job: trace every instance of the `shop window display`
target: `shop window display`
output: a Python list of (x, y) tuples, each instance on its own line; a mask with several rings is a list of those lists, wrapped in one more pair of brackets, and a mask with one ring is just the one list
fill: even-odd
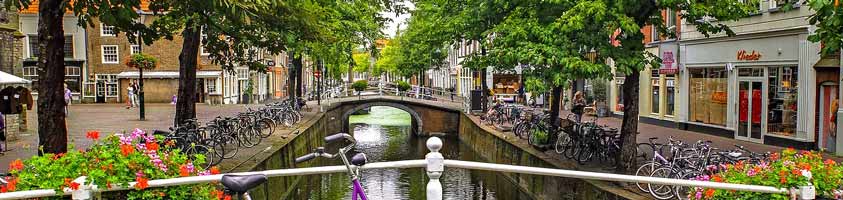
[(688, 69), (690, 79), (689, 82), (690, 89), (689, 94), (689, 115), (690, 121), (721, 126), (726, 126), (728, 95), (728, 78), (727, 80), (728, 71), (723, 67), (721, 68), (698, 68)]
[(768, 68), (769, 72), (768, 103), (768, 115), (767, 134), (793, 137), (796, 129), (798, 104), (798, 83), (797, 79), (798, 75), (797, 67), (793, 66), (775, 67)]

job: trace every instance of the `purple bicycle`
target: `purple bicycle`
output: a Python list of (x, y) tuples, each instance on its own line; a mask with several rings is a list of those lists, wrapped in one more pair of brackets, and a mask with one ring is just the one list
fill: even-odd
[[(339, 149), (338, 152), (334, 154), (326, 153), (324, 147), (318, 147), (314, 152), (295, 159), (296, 163), (306, 162), (317, 157), (334, 158), (339, 156), (347, 168), (353, 187), (352, 196), (352, 200), (357, 200), (358, 196), (362, 200), (368, 200), (364, 190), (359, 181), (359, 167), (365, 165), (367, 161), (365, 154), (359, 153), (355, 154), (349, 161), (346, 155), (347, 152), (354, 148), (356, 141), (351, 135), (344, 133), (338, 133), (324, 138), (327, 144), (344, 139), (350, 142), (349, 144)], [(357, 167), (352, 167), (353, 165)]]

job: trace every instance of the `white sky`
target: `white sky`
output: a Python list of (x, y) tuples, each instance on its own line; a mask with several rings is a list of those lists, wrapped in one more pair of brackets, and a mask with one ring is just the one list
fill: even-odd
[[(386, 26), (382, 30), (385, 36), (392, 38), (395, 35), (397, 27), (398, 29), (400, 23), (400, 29), (402, 30), (406, 29), (406, 22), (410, 15), (409, 13), (402, 14), (396, 17), (395, 13), (391, 12), (382, 12), (381, 14), (386, 17), (392, 20), (392, 22), (387, 22)], [(404, 0), (402, 3), (411, 10), (415, 9), (414, 5), (412, 2)]]

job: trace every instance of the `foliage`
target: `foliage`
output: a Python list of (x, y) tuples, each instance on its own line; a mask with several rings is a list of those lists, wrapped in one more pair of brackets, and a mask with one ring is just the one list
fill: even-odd
[(128, 60), (127, 58), (126, 65), (131, 68), (151, 70), (157, 68), (159, 63), (158, 64), (158, 59), (150, 55), (140, 53), (136, 54), (132, 54)]
[(535, 129), (530, 129), (532, 130), (530, 139), (533, 140), (532, 143), (533, 144), (548, 144), (549, 142), (549, 138), (548, 134), (544, 129), (538, 128), (533, 128)]
[(368, 86), (368, 81), (366, 80), (357, 80), (359, 81), (355, 81), (352, 85), (352, 87), (354, 90), (359, 92), (365, 90)]
[[(25, 161), (17, 160), (10, 165), (11, 176), (6, 180), (11, 180), (16, 183), (4, 186), (3, 191), (29, 190), (40, 189), (53, 189), (60, 192), (68, 188), (74, 190), (91, 183), (96, 184), (101, 188), (122, 187), (133, 187), (137, 190), (128, 191), (127, 199), (215, 199), (216, 188), (211, 184), (199, 184), (146, 189), (144, 185), (149, 180), (201, 175), (210, 175), (219, 171), (215, 168), (204, 171), (200, 166), (204, 162), (204, 157), (198, 156), (195, 160), (191, 160), (185, 155), (173, 148), (170, 141), (162, 141), (162, 136), (154, 136), (136, 128), (132, 133), (125, 135), (118, 134), (110, 135), (100, 140), (99, 132), (93, 131), (87, 133), (88, 138), (94, 140), (94, 144), (86, 150), (72, 151), (60, 154), (52, 154), (48, 153), (41, 156), (35, 156)], [(86, 176), (88, 182), (81, 185), (71, 181), (81, 176)], [(130, 186), (129, 182), (138, 182)]]
[(370, 58), (369, 54), (364, 52), (359, 52), (361, 53), (353, 53), (353, 60), (355, 64), (352, 71), (360, 73), (367, 72), (370, 66)]
[[(733, 165), (716, 166), (726, 170), (710, 176), (699, 176), (696, 180), (718, 182), (771, 186), (781, 188), (792, 188), (814, 184), (818, 197), (835, 197), (833, 190), (843, 189), (841, 186), (843, 178), (843, 167), (830, 159), (823, 160), (822, 153), (810, 151), (797, 151), (790, 148), (778, 153), (774, 153), (771, 157), (771, 162), (756, 165), (740, 163)], [(691, 199), (778, 199), (782, 200), (791, 199), (787, 194), (770, 194), (750, 192), (741, 192), (722, 190), (695, 188), (691, 195)]]
[(375, 64), (375, 69), (373, 70), (375, 74), (379, 74), (388, 72), (391, 73), (399, 73), (399, 67), (401, 63), (403, 58), (400, 54), (400, 35), (396, 35), (392, 40), (389, 40), (381, 52), (380, 56), (377, 60)]
[(807, 3), (814, 12), (809, 19), (810, 24), (815, 25), (817, 29), (808, 39), (813, 42), (820, 42), (823, 44), (822, 55), (828, 55), (836, 52), (843, 47), (843, 6), (839, 0), (809, 0)]
[(254, 93), (254, 83), (253, 79), (249, 79), (246, 87), (244, 91), (244, 94), (247, 96), (252, 96)]
[(608, 83), (604, 80), (593, 80), (591, 81), (592, 91), (593, 94), (589, 95), (592, 96), (594, 101), (602, 102), (606, 102), (607, 98), (608, 87)]
[(411, 88), (411, 86), (408, 82), (400, 80), (397, 83), (397, 89), (402, 92), (407, 91)]

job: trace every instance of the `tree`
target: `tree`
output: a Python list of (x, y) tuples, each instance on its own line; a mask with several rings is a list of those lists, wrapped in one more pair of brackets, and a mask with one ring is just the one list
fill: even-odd
[(843, 6), (840, 0), (815, 0), (811, 0), (807, 2), (811, 9), (815, 11), (809, 19), (810, 24), (815, 25), (818, 29), (807, 39), (813, 42), (820, 42), (823, 44), (822, 53), (824, 55), (830, 55), (835, 52), (839, 52), (842, 47), (843, 49)]
[(611, 1), (607, 0), (525, 1), (472, 0), (455, 2), (449, 1), (430, 0), (417, 2), (418, 8), (434, 14), (413, 16), (435, 19), (450, 13), (457, 13), (455, 24), (442, 24), (436, 26), (459, 27), (464, 33), (446, 32), (481, 41), (481, 54), (470, 56), (462, 65), (475, 67), (494, 66), (496, 70), (509, 70), (518, 65), (525, 66), (529, 80), (541, 80), (550, 84), (552, 95), (552, 112), (558, 113), (561, 88), (570, 80), (595, 78), (604, 79), (611, 77), (611, 67), (602, 61), (609, 59), (614, 60), (616, 70), (627, 75), (623, 88), (625, 104), (624, 117), (621, 133), (622, 152), (617, 158), (617, 170), (622, 173), (630, 173), (635, 166), (635, 150), (638, 119), (638, 76), (646, 64), (659, 62), (658, 58), (644, 51), (642, 27), (650, 24), (663, 33), (674, 34), (667, 29), (663, 22), (661, 9), (683, 10), (681, 16), (705, 35), (724, 32), (728, 35), (735, 34), (721, 21), (732, 21), (747, 15), (753, 8), (736, 0), (692, 1), (674, 0), (631, 0)]

